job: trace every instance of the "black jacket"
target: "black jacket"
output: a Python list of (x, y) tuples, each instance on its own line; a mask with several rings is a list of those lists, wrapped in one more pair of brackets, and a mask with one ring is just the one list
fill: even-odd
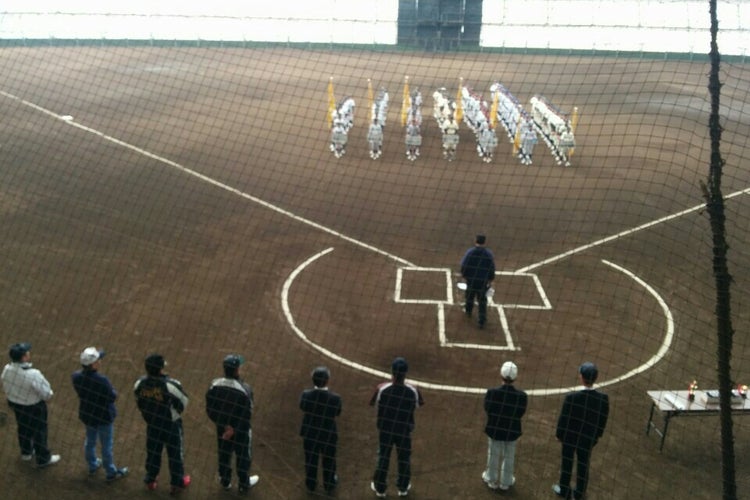
[(609, 411), (609, 401), (607, 395), (592, 389), (584, 389), (566, 395), (557, 425), (556, 437), (565, 444), (586, 449), (592, 448), (603, 434), (607, 422)]
[(188, 403), (188, 397), (182, 387), (180, 382), (166, 375), (154, 376), (147, 375), (138, 379), (135, 384), (134, 389), (138, 407), (144, 419), (148, 425), (160, 426), (169, 429), (172, 423), (181, 419), (181, 415)]
[(228, 425), (237, 430), (249, 430), (251, 426), (251, 420), (253, 408), (253, 393), (249, 385), (237, 379), (223, 377), (215, 379), (206, 393), (206, 411), (208, 416), (217, 426), (224, 427)]
[(421, 394), (417, 388), (407, 383), (394, 381), (380, 384), (371, 398), (370, 405), (377, 406), (377, 428), (384, 433), (407, 436), (412, 432), (415, 426), (414, 412), (416, 408), (424, 404)]
[(484, 432), (492, 439), (502, 441), (516, 441), (522, 434), (521, 419), (527, 410), (527, 394), (523, 391), (518, 390), (512, 385), (507, 384), (487, 390), (484, 401), (484, 408), (487, 415), (487, 421)]
[(334, 392), (328, 390), (315, 388), (303, 391), (300, 400), (299, 407), (304, 413), (300, 431), (300, 435), (304, 438), (328, 443), (335, 442), (337, 438), (337, 429), (335, 418), (340, 415), (342, 408), (342, 401), (340, 396)]

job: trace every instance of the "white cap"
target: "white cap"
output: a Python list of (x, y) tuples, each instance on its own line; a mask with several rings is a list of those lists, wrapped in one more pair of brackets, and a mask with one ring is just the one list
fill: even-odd
[(518, 368), (515, 363), (510, 361), (506, 361), (502, 366), (500, 371), (501, 375), (504, 379), (511, 380), (516, 380), (518, 372)]
[(104, 353), (102, 350), (101, 352), (94, 347), (88, 347), (81, 352), (80, 359), (81, 365), (85, 366), (89, 366), (91, 365), (103, 357), (104, 357)]

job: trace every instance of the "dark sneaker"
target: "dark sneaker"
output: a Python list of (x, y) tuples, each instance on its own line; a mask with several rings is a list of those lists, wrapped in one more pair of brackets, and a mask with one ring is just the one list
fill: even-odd
[(334, 475), (332, 484), (328, 484), (324, 486), (326, 493), (331, 494), (335, 489), (337, 485), (339, 480), (338, 475)]
[(232, 487), (231, 479), (224, 480), (220, 478), (219, 477), (219, 482), (222, 488), (226, 491), (230, 491)]
[(107, 475), (106, 480), (107, 482), (111, 482), (125, 477), (129, 474), (129, 470), (126, 466), (122, 468), (118, 468), (115, 473), (111, 475)]
[(177, 495), (179, 494), (190, 485), (191, 481), (191, 477), (188, 475), (184, 475), (180, 485), (172, 485), (170, 492), (171, 495)]
[(558, 484), (553, 484), (552, 489), (553, 493), (559, 497), (565, 498), (568, 499), (570, 498), (570, 492), (566, 493), (563, 493), (562, 487)]

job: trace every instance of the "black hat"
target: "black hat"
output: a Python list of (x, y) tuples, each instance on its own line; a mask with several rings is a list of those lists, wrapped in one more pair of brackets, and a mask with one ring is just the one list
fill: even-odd
[(483, 234), (477, 234), (475, 240), (476, 244), (483, 245), (486, 243), (486, 236)]
[(148, 356), (145, 360), (145, 368), (147, 373), (155, 375), (159, 373), (166, 365), (166, 361), (162, 355), (154, 353)]
[(405, 375), (408, 371), (408, 364), (403, 357), (398, 357), (393, 360), (392, 365), (392, 373), (395, 375)]
[(31, 350), (31, 344), (27, 342), (22, 343), (17, 343), (11, 346), (9, 350), (9, 354), (10, 358), (13, 362), (19, 362), (23, 358), (25, 354)]
[(230, 354), (225, 357), (223, 361), (223, 367), (226, 369), (237, 369), (244, 364), (245, 360), (243, 356), (235, 354)]
[(583, 380), (589, 383), (593, 383), (597, 379), (598, 375), (598, 369), (594, 363), (590, 362), (584, 362), (579, 368), (579, 374), (582, 376)]

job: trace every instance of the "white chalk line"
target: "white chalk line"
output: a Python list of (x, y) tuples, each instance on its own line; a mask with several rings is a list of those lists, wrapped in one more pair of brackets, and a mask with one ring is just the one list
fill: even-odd
[[(701, 204), (641, 225), (578, 247), (558, 255), (554, 256), (518, 270), (519, 273), (527, 272), (542, 266), (565, 259), (566, 258), (590, 249), (633, 234), (663, 223), (683, 216), (690, 213), (699, 211), (706, 208), (705, 204)], [(743, 194), (750, 194), (750, 188), (737, 191), (725, 196), (724, 199), (730, 199)]]
[[(0, 95), (13, 100), (56, 119), (66, 124), (95, 135), (103, 139), (174, 168), (216, 187), (227, 191), (294, 220), (391, 259), (408, 266), (414, 265), (402, 258), (293, 213), (207, 176), (173, 161), (74, 121), (70, 115), (60, 115), (43, 107), (1, 90)], [(516, 273), (524, 273), (551, 263), (559, 261), (576, 254), (682, 216), (703, 209), (706, 205), (697, 205), (679, 212), (576, 248), (520, 269)], [(288, 306), (288, 288), (302, 269), (318, 258), (334, 249), (330, 248), (310, 259), (290, 276), (282, 294), (282, 306), (290, 324), (300, 338), (320, 352), (346, 365), (380, 377), (387, 377), (391, 375), (347, 360), (324, 348), (313, 343), (297, 328)], [(663, 357), (671, 342), (671, 334), (668, 334), (669, 340), (649, 362), (621, 376), (598, 384), (601, 386), (613, 384), (646, 370)], [(627, 274), (644, 286), (655, 296), (664, 309), (668, 324), (673, 328), (671, 313), (663, 300), (650, 286), (633, 274), (607, 261), (603, 262)], [(422, 387), (447, 391), (483, 393), (486, 388), (472, 388), (419, 382)], [(555, 389), (532, 389), (527, 392), (531, 395), (547, 395), (570, 391), (575, 387)], [(750, 194), (750, 187), (725, 196), (725, 200), (744, 194)]]
[[(383, 378), (391, 377), (389, 373), (372, 368), (339, 355), (311, 341), (296, 324), (288, 302), (289, 291), (298, 275), (311, 264), (323, 256), (333, 251), (333, 248), (329, 248), (309, 258), (294, 270), (286, 280), (282, 292), (282, 307), (289, 323), (297, 336), (306, 344), (337, 362), (354, 369)], [(599, 382), (596, 386), (603, 387), (617, 383), (641, 373), (649, 369), (662, 359), (668, 352), (674, 336), (674, 323), (672, 314), (666, 303), (656, 290), (643, 280), (625, 268), (603, 259), (603, 263), (631, 278), (647, 290), (655, 299), (662, 309), (666, 319), (665, 336), (657, 353), (644, 363), (622, 375), (605, 381)], [(482, 387), (473, 387), (438, 384), (415, 379), (409, 380), (423, 388), (445, 391), (476, 394), (484, 394), (487, 389)], [(527, 394), (534, 396), (545, 396), (568, 393), (579, 388), (577, 385), (568, 387), (539, 389), (526, 389)], [(506, 335), (506, 339), (510, 347), (499, 346), (483, 347), (488, 350), (503, 350), (514, 349), (512, 339)], [(438, 303), (438, 314), (441, 324), (444, 323), (444, 303)], [(441, 345), (447, 344), (444, 329), (440, 329), (439, 335)], [(501, 321), (507, 321), (502, 307), (497, 309), (501, 315)], [(470, 344), (459, 344), (453, 347), (470, 347)], [(543, 309), (541, 306), (534, 309)]]
[[(341, 364), (360, 371), (382, 378), (391, 378), (391, 373), (374, 369), (343, 357), (309, 340), (302, 330), (298, 328), (290, 307), (288, 297), (290, 289), (297, 276), (311, 264), (323, 256), (333, 251), (332, 247), (315, 254), (309, 258), (294, 270), (287, 279), (284, 284), (282, 291), (282, 307), (289, 323), (295, 333), (304, 343), (333, 360)], [(423, 388), (466, 393), (476, 392), (479, 393), (480, 389), (474, 389), (458, 386), (451, 386), (431, 383), (409, 379), (410, 382), (414, 382)], [(481, 393), (485, 393), (486, 389), (481, 389)]]
[(207, 183), (241, 197), (296, 221), (332, 235), (343, 240), (365, 249), (382, 255), (406, 265), (412, 265), (410, 262), (395, 255), (368, 244), (298, 215), (291, 212), (198, 172), (166, 158), (150, 152), (144, 149), (103, 133), (97, 130), (75, 122), (69, 115), (60, 115), (38, 105), (20, 98), (12, 94), (0, 90), (0, 95), (7, 97), (56, 119), (66, 124), (97, 136), (107, 141), (162, 163)]

